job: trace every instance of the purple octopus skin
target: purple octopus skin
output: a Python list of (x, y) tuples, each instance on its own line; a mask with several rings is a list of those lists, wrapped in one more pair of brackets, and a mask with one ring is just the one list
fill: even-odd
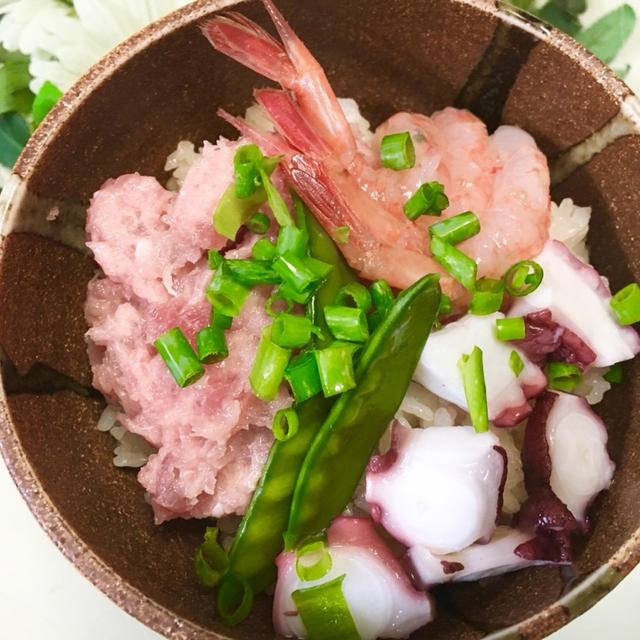
[(552, 361), (560, 361), (578, 365), (583, 370), (595, 361), (596, 355), (590, 347), (575, 333), (553, 321), (551, 311), (546, 309), (531, 313), (525, 315), (525, 338), (520, 340), (514, 340), (513, 344), (526, 354), (528, 358), (539, 366), (543, 366), (547, 358)]
[(278, 577), (274, 599), (273, 617), (275, 629), (281, 636), (305, 638), (307, 634), (299, 614), (291, 597), (293, 591), (321, 584), (345, 574), (342, 589), (360, 636), (364, 639), (385, 638), (404, 638), (434, 619), (434, 606), (429, 595), (415, 589), (402, 565), (376, 531), (372, 520), (368, 518), (338, 517), (327, 530), (328, 550), (332, 559), (332, 567), (326, 575), (315, 581), (301, 581), (296, 572), (296, 553), (284, 552), (277, 557)]
[(468, 315), (433, 333), (426, 344), (415, 372), (413, 379), (432, 392), (468, 411), (464, 390), (458, 365), (461, 355), (470, 353), (476, 345), (483, 351), (483, 357), (489, 419), (497, 426), (512, 426), (522, 421), (532, 411), (528, 399), (534, 397), (546, 387), (546, 377), (539, 367), (528, 359), (524, 353), (519, 354), (525, 364), (522, 372), (516, 376), (509, 364), (511, 352), (514, 348), (512, 344), (498, 340), (496, 332), (496, 320), (503, 319), (504, 315), (499, 312), (487, 315)]
[(508, 526), (498, 526), (489, 542), (485, 544), (474, 544), (456, 553), (441, 555), (433, 554), (423, 546), (414, 546), (407, 551), (404, 562), (408, 567), (414, 583), (422, 588), (428, 589), (438, 584), (454, 581), (472, 581), (517, 570), (529, 566), (548, 564), (564, 564), (564, 562), (549, 561), (539, 557), (525, 557), (516, 553), (517, 549), (533, 541), (536, 537)]
[[(640, 350), (640, 337), (632, 327), (619, 325), (610, 306), (611, 293), (595, 269), (576, 258), (563, 243), (550, 239), (534, 260), (543, 268), (544, 276), (538, 288), (530, 294), (517, 298), (509, 311), (510, 316), (522, 316), (548, 309), (554, 322), (572, 332), (596, 354), (592, 364), (597, 367), (605, 367), (634, 357)], [(570, 350), (575, 349), (576, 344), (571, 341), (564, 347)]]
[(526, 427), (522, 451), (522, 458), (525, 483), (529, 496), (516, 518), (515, 525), (524, 530), (539, 534), (538, 539), (519, 551), (529, 557), (542, 553), (549, 559), (569, 559), (571, 555), (570, 537), (574, 533), (587, 531), (588, 525), (586, 512), (589, 505), (598, 494), (610, 486), (615, 466), (610, 459), (606, 448), (608, 436), (605, 424), (590, 408), (587, 402), (582, 398), (565, 393), (546, 391), (538, 400)]
[(408, 429), (395, 424), (391, 450), (385, 456), (373, 458), (366, 475), (366, 499), (370, 506), (372, 517), (383, 525), (392, 536), (409, 548), (420, 544), (436, 554), (445, 554), (459, 551), (479, 540), (488, 541), (494, 533), (505, 476), (505, 454), (496, 436), (490, 432), (478, 433), (471, 426), (432, 427), (425, 429)]

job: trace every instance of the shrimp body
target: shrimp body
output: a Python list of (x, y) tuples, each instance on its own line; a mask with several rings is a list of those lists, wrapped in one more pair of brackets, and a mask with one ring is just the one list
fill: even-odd
[[(442, 214), (445, 218), (470, 209), (480, 218), (481, 232), (458, 247), (478, 263), (478, 276), (501, 277), (512, 263), (537, 255), (548, 237), (549, 217), (549, 174), (546, 160), (529, 135), (514, 127), (501, 127), (490, 137), (484, 124), (470, 112), (449, 107), (430, 116), (399, 112), (380, 125), (371, 139), (362, 140), (348, 122), (321, 67), (269, 0), (263, 0), (283, 42), (279, 43), (258, 26), (239, 14), (229, 13), (214, 18), (203, 28), (213, 47), (280, 84), (282, 89), (257, 89), (255, 99), (274, 124), (275, 132), (254, 132), (254, 139), (283, 155), (282, 165), (289, 180), (330, 234), (343, 225), (350, 228), (349, 239), (339, 247), (351, 265), (366, 279), (386, 278), (393, 287), (404, 288), (428, 272), (443, 273), (442, 288), (461, 306), (470, 295), (443, 270), (430, 254), (428, 227), (440, 218), (423, 216), (413, 223), (404, 216), (403, 205), (424, 182), (442, 182), (450, 204)], [(408, 130), (414, 143), (416, 162), (411, 169), (396, 171), (381, 167), (378, 150), (382, 137), (389, 134)], [(246, 135), (252, 136), (251, 127), (240, 119), (224, 115)]]

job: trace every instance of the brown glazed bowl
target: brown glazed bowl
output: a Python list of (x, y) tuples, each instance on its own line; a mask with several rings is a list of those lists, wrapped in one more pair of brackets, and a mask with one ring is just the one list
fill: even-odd
[[(236, 638), (256, 640), (273, 638), (269, 597), (259, 598), (251, 618), (234, 629), (225, 628), (216, 617), (212, 596), (195, 580), (191, 561), (204, 529), (202, 521), (173, 522), (157, 527), (133, 471), (116, 469), (112, 463), (113, 438), (94, 427), (105, 404), (92, 385), (84, 337), (83, 303), (87, 284), (96, 267), (84, 245), (84, 212), (92, 194), (108, 178), (135, 171), (167, 180), (162, 164), (179, 140), (198, 142), (236, 134), (215, 114), (219, 106), (238, 114), (251, 102), (252, 88), (266, 81), (212, 50), (198, 28), (211, 13), (235, 2), (223, 0), (199, 0), (142, 31), (104, 58), (62, 98), (24, 150), (4, 191), (0, 272), (0, 337), (3, 391), (0, 400), (0, 445), (8, 467), (39, 522), (67, 557), (116, 603), (154, 629), (172, 638)], [(518, 124), (533, 135), (550, 160), (554, 201), (571, 196), (577, 204), (593, 206), (590, 242), (594, 264), (610, 277), (613, 290), (640, 277), (640, 139), (638, 121), (640, 106), (623, 82), (571, 39), (525, 15), (489, 0), (278, 0), (278, 6), (323, 65), (338, 95), (355, 97), (374, 126), (399, 109), (430, 113), (451, 104), (470, 108), (493, 129), (500, 123)], [(611, 489), (598, 499), (592, 511), (592, 534), (579, 550), (572, 571), (536, 567), (474, 584), (447, 585), (436, 590), (439, 614), (435, 622), (413, 636), (433, 639), (542, 638), (591, 606), (628, 573), (640, 557), (640, 380), (637, 363), (625, 367), (625, 383), (612, 390), (598, 409), (610, 428), (610, 452), (618, 467)], [(258, 2), (244, 2), (236, 7), (271, 30), (265, 11)]]

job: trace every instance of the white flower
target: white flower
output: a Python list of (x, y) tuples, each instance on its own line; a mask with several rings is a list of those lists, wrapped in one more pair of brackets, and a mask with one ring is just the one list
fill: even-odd
[(33, 77), (30, 88), (36, 93), (44, 81), (49, 80), (63, 91), (67, 90), (75, 80), (113, 47), (150, 22), (187, 3), (191, 0), (75, 0), (73, 8), (59, 0), (0, 0), (0, 42), (7, 50), (19, 50), (31, 57), (29, 69)]

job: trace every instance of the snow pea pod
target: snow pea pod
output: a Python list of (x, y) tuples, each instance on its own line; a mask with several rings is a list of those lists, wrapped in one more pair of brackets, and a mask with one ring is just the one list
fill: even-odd
[(432, 274), (424, 277), (401, 293), (362, 351), (356, 370), (357, 387), (339, 396), (313, 441), (304, 461), (296, 485), (285, 539), (289, 548), (293, 548), (304, 538), (322, 531), (342, 512), (353, 494), (377, 443), (395, 414), (404, 396), (438, 311), (441, 295), (439, 276)]
[[(327, 415), (333, 400), (324, 398), (321, 394), (298, 405), (299, 428), (294, 438), (284, 441), (274, 441), (257, 487), (235, 537), (229, 556), (229, 572), (245, 580), (254, 594), (259, 593), (275, 581), (276, 574), (275, 559), (283, 548), (283, 534), (287, 525), (292, 495), (301, 466), (310, 444)], [(358, 281), (356, 277), (329, 236), (300, 200), (294, 195), (298, 225), (307, 229), (309, 236), (309, 252), (312, 257), (335, 266), (308, 306), (308, 312), (313, 323), (322, 327), (324, 337), (316, 339), (315, 347), (322, 348), (332, 340), (331, 335), (324, 323), (324, 307), (333, 303), (338, 290), (347, 284)], [(227, 581), (235, 579), (230, 576)]]

